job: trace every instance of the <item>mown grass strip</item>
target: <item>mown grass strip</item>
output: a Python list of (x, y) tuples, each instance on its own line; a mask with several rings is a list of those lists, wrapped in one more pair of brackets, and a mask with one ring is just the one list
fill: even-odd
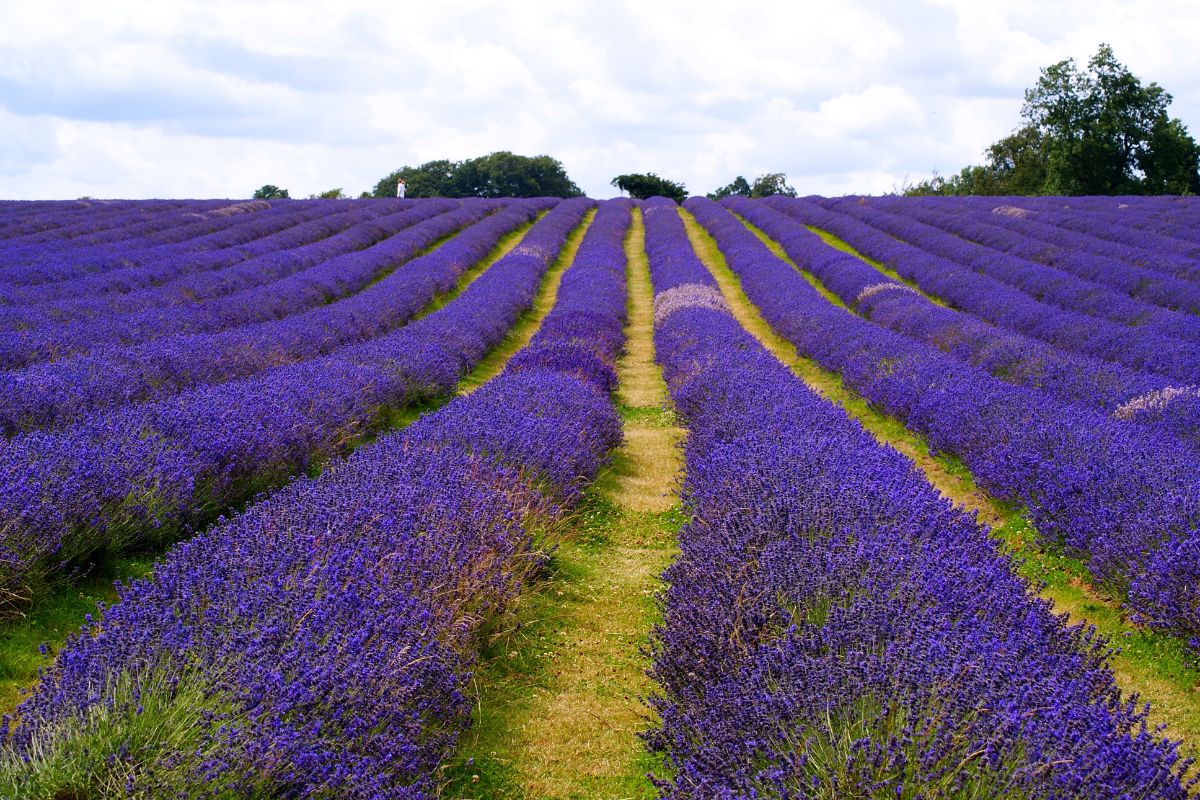
[[(19, 618), (0, 625), (0, 714), (11, 712), (21, 700), (22, 692), (36, 682), (39, 669), (49, 665), (70, 634), (77, 632), (89, 615), (98, 614), (97, 604), (112, 602), (117, 598), (114, 584), (149, 575), (157, 558), (167, 551), (169, 547), (130, 554), (98, 562), (87, 576), (43, 594)], [(423, 317), (443, 307), (459, 295), (476, 279), (520, 242), (534, 223), (530, 222), (502, 237), (487, 256), (462, 274), (452, 289), (435, 297), (415, 318)], [(444, 399), (436, 402), (381, 409), (378, 422), (348, 443), (351, 449), (370, 443), (383, 433), (404, 427), (444, 403)], [(314, 463), (307, 473), (312, 476), (318, 475), (326, 462), (322, 460)], [(453, 236), (449, 236), (421, 252), (428, 253)]]
[(681, 460), (679, 444), (683, 434), (667, 405), (665, 384), (653, 357), (653, 295), (644, 250), (640, 214), (636, 213), (626, 245), (629, 300), (626, 351), (619, 364), (617, 397), (624, 424), (624, 441), (610, 467), (593, 486), (565, 538), (556, 545), (547, 579), (525, 598), (517, 627), (494, 641), (479, 673), (480, 699), (475, 724), (465, 737), (458, 759), (448, 770), (449, 796), (463, 798), (651, 798), (657, 795), (646, 775), (660, 768), (657, 759), (646, 752), (637, 734), (650, 724), (644, 698), (650, 690), (644, 649), (659, 615), (654, 597), (660, 585), (659, 576), (675, 552), (675, 535), (684, 521), (677, 494)]
[(531, 227), (544, 217), (549, 211), (542, 211), (537, 214), (533, 221), (528, 222), (501, 237), (492, 251), (483, 259), (463, 272), (458, 278), (454, 286), (446, 292), (439, 294), (413, 317), (414, 321), (429, 315), (441, 309), (461, 294), (490, 267), (514, 249), (524, 237)]
[[(926, 441), (897, 419), (874, 410), (865, 399), (844, 384), (839, 375), (798, 354), (794, 346), (775, 332), (748, 299), (715, 242), (687, 211), (680, 210), (693, 246), (715, 278), (739, 322), (814, 391), (841, 407), (879, 441), (908, 456), (945, 498), (977, 514), (980, 521), (990, 526), (994, 536), (1017, 558), (1018, 572), (1040, 587), (1040, 595), (1053, 603), (1056, 611), (1068, 614), (1072, 621), (1093, 625), (1118, 649), (1109, 660), (1121, 688), (1152, 704), (1151, 722), (1165, 725), (1168, 736), (1183, 740), (1186, 753), (1200, 753), (1200, 671), (1190, 659), (1186, 645), (1175, 637), (1135, 627), (1124, 620), (1118, 603), (1091, 587), (1081, 562), (1041, 547), (1033, 526), (1019, 508), (999, 502), (980, 489), (961, 459), (945, 454), (932, 455)], [(782, 259), (796, 267), (784, 254), (772, 248)]]
[(468, 394), (500, 373), (515, 354), (529, 343), (556, 302), (559, 286), (564, 272), (573, 261), (585, 234), (596, 214), (594, 207), (585, 216), (582, 222), (569, 236), (564, 246), (540, 283), (536, 299), (532, 307), (521, 316), (502, 342), (474, 367), (460, 384), (457, 393)]
[[(950, 304), (936, 296), (926, 292), (915, 282), (903, 277), (879, 261), (870, 258), (860, 253), (849, 244), (836, 236), (817, 227), (806, 225), (807, 229), (815, 234), (827, 244), (835, 249), (849, 254), (864, 261), (884, 275), (911, 288), (919, 294), (935, 304), (943, 307), (952, 308)], [(743, 219), (742, 221), (766, 242), (773, 244), (771, 240)]]

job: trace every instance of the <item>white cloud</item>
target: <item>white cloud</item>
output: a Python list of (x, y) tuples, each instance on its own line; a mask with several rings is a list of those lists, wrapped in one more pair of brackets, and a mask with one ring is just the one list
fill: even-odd
[(1105, 40), (1138, 76), (1157, 81), (1176, 96), (1173, 112), (1200, 134), (1200, 8), (1185, 2), (1068, 2), (1051, 5), (1031, 0), (940, 0), (902, 5), (879, 0), (814, 5), (764, 0), (737, 4), (683, 0), (502, 5), (475, 0), (414, 4), (374, 2), (117, 2), (101, 4), (45, 0), (9, 9), (0, 33), (0, 196), (26, 198), (93, 196), (243, 196), (267, 181), (300, 195), (339, 186), (355, 194), (395, 167), (439, 157), (461, 159), (499, 149), (556, 155), (588, 193), (606, 197), (613, 174), (652, 170), (701, 191), (768, 171), (786, 171), (801, 192), (885, 192), (931, 171), (954, 172), (1017, 124), (1022, 90), (1035, 81), (1040, 67), (1069, 56), (1084, 60)]

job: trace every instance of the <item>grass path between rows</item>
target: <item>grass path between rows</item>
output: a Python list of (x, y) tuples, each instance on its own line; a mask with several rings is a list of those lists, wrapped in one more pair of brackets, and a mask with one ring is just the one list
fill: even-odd
[[(687, 211), (681, 210), (691, 243), (713, 274), (739, 322), (816, 393), (840, 406), (880, 442), (888, 445), (910, 458), (942, 496), (973, 512), (1020, 561), (1019, 572), (1041, 589), (1039, 594), (1053, 603), (1056, 612), (1068, 614), (1072, 621), (1093, 625), (1117, 648), (1109, 662), (1122, 689), (1152, 703), (1151, 723), (1166, 725), (1166, 735), (1183, 741), (1185, 754), (1200, 753), (1200, 672), (1190, 661), (1185, 644), (1174, 637), (1135, 627), (1124, 621), (1118, 604), (1088, 584), (1086, 571), (1078, 561), (1040, 547), (1035, 530), (1021, 510), (995, 500), (980, 489), (960, 459), (947, 455), (932, 456), (923, 436), (907, 429), (901, 421), (873, 409), (866, 400), (844, 384), (839, 375), (798, 354), (795, 347), (772, 329), (742, 290), (740, 282), (730, 269), (715, 242)], [(820, 286), (815, 277), (796, 266), (776, 243), (752, 225), (747, 225), (775, 254), (801, 272), (810, 283)], [(863, 257), (843, 242), (838, 249)]]
[[(907, 286), (929, 301), (937, 305), (948, 308), (953, 308), (950, 304), (938, 297), (925, 291), (914, 281), (904, 277), (881, 262), (866, 256), (860, 253), (850, 245), (836, 236), (819, 228), (806, 224), (807, 229), (816, 235), (826, 244), (835, 249), (853, 256), (867, 263), (885, 276), (890, 278)], [(761, 231), (742, 218), (743, 223), (749, 227), (781, 257), (794, 266), (797, 266), (786, 255), (783, 250)]]
[[(22, 617), (0, 624), (0, 715), (11, 712), (21, 700), (21, 692), (36, 683), (38, 670), (49, 665), (70, 634), (79, 630), (89, 614), (97, 614), (97, 603), (111, 603), (117, 599), (115, 581), (124, 582), (151, 574), (156, 559), (170, 547), (161, 550), (136, 552), (98, 564), (85, 576), (45, 594), (26, 609)], [(463, 272), (452, 289), (436, 297), (415, 318), (425, 316), (445, 306), (491, 266), (515, 247), (534, 223), (530, 222), (501, 237), (493, 249), (486, 257)], [(379, 424), (353, 441), (351, 446), (358, 447), (373, 441), (383, 432), (405, 426), (430, 409), (432, 405), (385, 409)], [(452, 237), (446, 237), (421, 252), (429, 252)], [(311, 471), (314, 475), (321, 468), (318, 464)]]
[(556, 546), (547, 578), (524, 598), (515, 629), (494, 640), (477, 675), (480, 697), (475, 720), (448, 772), (448, 797), (513, 800), (652, 798), (657, 794), (645, 775), (659, 767), (637, 736), (650, 724), (644, 698), (651, 691), (645, 649), (658, 614), (654, 598), (661, 574), (675, 553), (675, 534), (683, 521), (678, 492), (682, 463), (679, 445), (683, 435), (667, 405), (666, 388), (653, 356), (653, 303), (640, 212), (636, 212), (626, 244), (629, 299), (626, 350), (619, 363), (617, 399), (625, 435), (610, 467), (590, 490), (568, 533)]

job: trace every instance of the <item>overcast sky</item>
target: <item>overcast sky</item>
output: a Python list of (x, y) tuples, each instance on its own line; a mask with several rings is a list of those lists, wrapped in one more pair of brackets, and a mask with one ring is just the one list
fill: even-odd
[(1176, 97), (1171, 111), (1200, 137), (1200, 2), (1048, 2), (957, 0), (918, 2), (581, 2), (195, 2), (28, 2), (8, 3), (0, 27), (0, 197), (37, 199), (81, 197), (244, 197), (266, 182), (301, 196), (339, 186), (354, 196), (395, 168), (436, 158), (462, 159), (497, 150), (554, 155), (590, 196), (613, 196), (610, 179), (619, 173), (654, 171), (702, 194), (741, 176), (784, 171), (801, 194), (879, 193), (980, 160), (982, 149), (1017, 126), (1022, 94), (1044, 66), (1071, 56), (1083, 62), (1106, 40), (1135, 75), (1160, 84)]

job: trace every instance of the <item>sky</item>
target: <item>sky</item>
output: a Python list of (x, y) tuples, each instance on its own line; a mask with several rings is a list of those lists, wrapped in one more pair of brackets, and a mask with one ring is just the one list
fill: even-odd
[(782, 171), (801, 194), (883, 193), (981, 160), (984, 148), (1017, 127), (1023, 94), (1045, 66), (1070, 57), (1084, 63), (1104, 41), (1143, 82), (1156, 81), (1176, 98), (1170, 112), (1200, 138), (1200, 3), (990, 0), (802, 2), (613, 1), (411, 2), (229, 2), (57, 2), (11, 2), (0, 26), (0, 197), (7, 199), (245, 197), (269, 182), (300, 197), (338, 187), (354, 197), (396, 168), (439, 158), (459, 160), (498, 150), (552, 155), (591, 197), (614, 197), (613, 175), (648, 171), (685, 183), (691, 193), (707, 193), (739, 176)]

